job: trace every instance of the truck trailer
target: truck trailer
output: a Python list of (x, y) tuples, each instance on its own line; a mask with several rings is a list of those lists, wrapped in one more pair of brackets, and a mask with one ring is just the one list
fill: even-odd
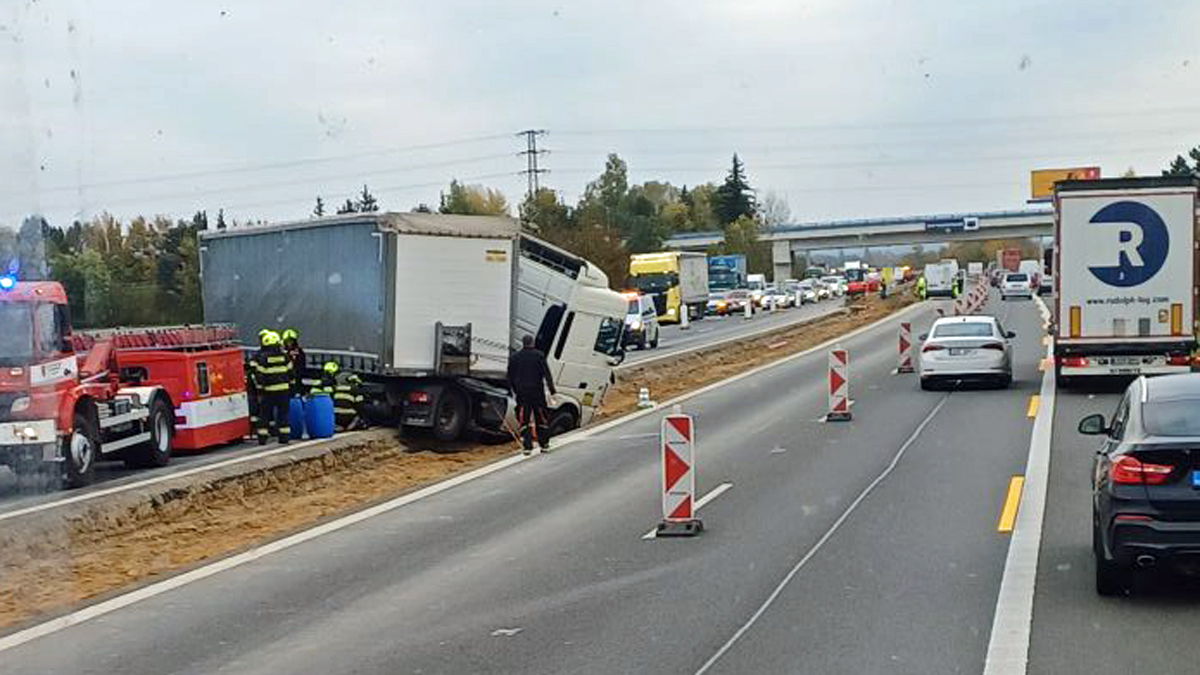
[(703, 317), (708, 300), (709, 284), (707, 256), (702, 253), (678, 251), (661, 252), (631, 255), (628, 282), (638, 292), (652, 297), (658, 310), (659, 321), (666, 323), (680, 322), (683, 311), (687, 311), (689, 320), (697, 320)]
[(1114, 375), (1152, 375), (1190, 371), (1191, 355), (1196, 346), (1195, 306), (1197, 294), (1196, 255), (1197, 198), (1200, 180), (1189, 175), (1057, 182), (1055, 189), (1055, 238), (1054, 275), (1056, 298), (1054, 354), (1056, 376), (1060, 386), (1068, 387), (1078, 378)]
[(202, 291), (206, 318), (236, 324), (244, 345), (254, 345), (259, 328), (296, 328), (312, 372), (331, 360), (365, 380), (366, 414), (380, 422), (430, 430), (438, 440), (454, 440), (470, 429), (500, 432), (513, 420), (514, 405), (505, 379), (509, 357), (529, 334), (546, 357), (559, 395), (551, 401), (550, 431), (557, 434), (590, 421), (614, 379), (614, 368), (623, 359), (622, 336), (627, 302), (609, 287), (606, 275), (591, 263), (522, 232), (516, 220), (506, 217), (405, 213), (352, 214), (201, 233)]

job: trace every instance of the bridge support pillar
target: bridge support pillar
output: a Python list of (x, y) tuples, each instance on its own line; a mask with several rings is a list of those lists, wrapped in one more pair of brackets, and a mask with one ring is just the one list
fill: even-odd
[(781, 282), (793, 276), (793, 264), (791, 243), (786, 240), (777, 240), (772, 243), (772, 251), (773, 273), (772, 280), (775, 282)]

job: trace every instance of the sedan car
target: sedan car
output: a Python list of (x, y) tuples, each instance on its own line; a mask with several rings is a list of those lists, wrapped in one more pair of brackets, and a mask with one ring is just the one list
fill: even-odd
[(918, 358), (921, 389), (931, 389), (936, 383), (989, 382), (1005, 388), (1012, 382), (1011, 340), (1016, 336), (1013, 332), (1006, 332), (994, 316), (977, 315), (973, 316), (945, 317), (936, 320), (928, 334), (919, 337), (923, 341)]
[(1028, 274), (1024, 273), (1007, 273), (1001, 282), (1000, 287), (1001, 300), (1005, 300), (1015, 297), (1022, 297), (1032, 299), (1034, 294), (1032, 284)]
[(833, 297), (840, 297), (845, 295), (845, 279), (839, 276), (831, 275), (827, 276), (821, 277), (821, 282), (828, 286)]
[(723, 316), (729, 313), (728, 304), (725, 292), (710, 292), (706, 307), (706, 313), (710, 315)]
[(1101, 595), (1121, 594), (1130, 587), (1135, 569), (1166, 568), (1194, 576), (1200, 575), (1200, 415), (1200, 374), (1181, 374), (1136, 379), (1128, 386), (1110, 421), (1099, 414), (1088, 415), (1079, 422), (1079, 433), (1102, 436), (1092, 469), (1092, 525), (1096, 591)]
[(750, 291), (745, 289), (737, 289), (729, 291), (725, 294), (726, 308), (727, 313), (734, 314), (740, 314), (744, 312), (746, 307), (749, 306), (752, 314), (755, 310), (755, 303)]
[(773, 299), (776, 308), (785, 309), (794, 305), (795, 295), (787, 293), (784, 289), (771, 287), (766, 290), (763, 299), (764, 306), (769, 307)]
[(795, 292), (799, 305), (814, 303), (818, 301), (817, 291), (813, 279), (804, 279), (797, 284), (797, 288)]

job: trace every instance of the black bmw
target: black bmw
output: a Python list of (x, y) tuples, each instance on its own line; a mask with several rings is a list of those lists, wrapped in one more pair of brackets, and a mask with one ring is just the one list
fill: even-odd
[(1103, 436), (1093, 467), (1093, 546), (1096, 562), (1096, 590), (1101, 595), (1116, 595), (1129, 589), (1134, 568), (1166, 567), (1193, 575), (1200, 575), (1200, 373), (1136, 379), (1126, 390), (1109, 423), (1099, 413), (1085, 417), (1079, 424), (1079, 433)]

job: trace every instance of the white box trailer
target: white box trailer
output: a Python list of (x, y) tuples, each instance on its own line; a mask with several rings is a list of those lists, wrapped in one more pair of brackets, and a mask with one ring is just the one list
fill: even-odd
[(927, 264), (923, 272), (926, 282), (926, 297), (953, 297), (953, 292), (956, 274), (954, 267), (945, 262)]
[(511, 411), (506, 382), (508, 357), (529, 334), (546, 355), (559, 395), (552, 421), (557, 431), (589, 421), (613, 380), (613, 367), (619, 363), (626, 302), (609, 288), (605, 274), (587, 261), (523, 233), (513, 218), (390, 213), (353, 214), (201, 234), (201, 269), (205, 316), (236, 324), (244, 345), (256, 345), (259, 328), (296, 328), (312, 371), (331, 360), (369, 381), (375, 414), (406, 426), (431, 428), (439, 439), (456, 438), (470, 426), (498, 431)]
[(1115, 375), (1149, 375), (1191, 371), (1191, 354), (1196, 345), (1195, 306), (1197, 289), (1196, 254), (1197, 198), (1200, 181), (1190, 176), (1157, 177), (1060, 182), (1056, 184), (1054, 274), (1057, 286), (1054, 355), (1059, 384), (1069, 386), (1076, 377)]

